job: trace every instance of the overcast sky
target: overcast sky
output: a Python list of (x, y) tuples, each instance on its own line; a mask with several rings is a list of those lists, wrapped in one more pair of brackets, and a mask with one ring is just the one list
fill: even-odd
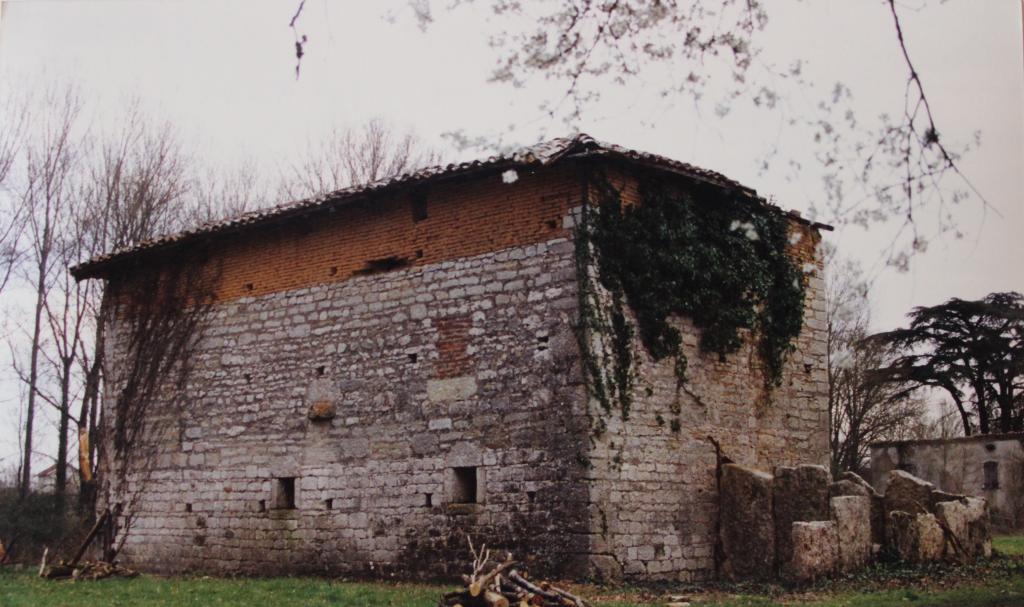
[[(0, 0), (0, 85), (14, 91), (56, 81), (77, 82), (99, 125), (116, 121), (128, 97), (139, 97), (152, 114), (172, 120), (204, 161), (225, 166), (250, 158), (271, 172), (324, 130), (379, 117), (411, 129), (454, 159), (467, 153), (452, 149), (442, 135), (459, 129), (469, 135), (495, 136), (517, 126), (509, 142), (530, 143), (542, 135), (562, 135), (566, 128), (536, 110), (541, 101), (557, 98), (564, 86), (537, 79), (518, 89), (486, 82), (497, 57), (487, 44), (486, 33), (523, 25), (523, 21), (503, 22), (489, 14), (486, 1), (448, 14), (435, 6), (436, 23), (422, 32), (404, 1), (359, 2), (308, 0), (298, 26), (309, 38), (300, 78), (296, 79), (292, 31), (287, 27), (298, 0)], [(979, 130), (982, 146), (963, 160), (961, 167), (994, 208), (984, 213), (978, 200), (962, 203), (955, 216), (965, 238), (937, 240), (902, 274), (878, 264), (890, 235), (884, 228), (847, 228), (828, 236), (844, 255), (860, 260), (874, 279), (872, 295), (876, 328), (896, 327), (912, 306), (938, 303), (952, 296), (976, 298), (997, 290), (1024, 290), (1024, 44), (1020, 0), (910, 0), (899, 3), (909, 47), (931, 100), (944, 142), (968, 141)], [(599, 139), (665, 155), (724, 173), (775, 199), (781, 206), (806, 211), (819, 192), (817, 175), (758, 171), (758, 158), (771, 144), (798, 151), (806, 142), (785, 130), (785, 115), (806, 110), (808, 100), (792, 99), (773, 114), (737, 110), (722, 120), (684, 100), (659, 98), (657, 76), (649, 73), (621, 88), (610, 87), (604, 101), (587, 110), (578, 127)], [(803, 58), (805, 74), (826, 89), (839, 79), (850, 86), (862, 117), (900, 113), (906, 75), (886, 4), (880, 0), (769, 1), (770, 23), (761, 40), (769, 59), (781, 65)], [(14, 392), (7, 388), (0, 407), (0, 458), (16, 452)]]

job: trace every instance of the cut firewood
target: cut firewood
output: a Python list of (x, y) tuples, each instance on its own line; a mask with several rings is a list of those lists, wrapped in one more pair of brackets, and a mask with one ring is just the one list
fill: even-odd
[(497, 567), (480, 579), (471, 583), (468, 587), (471, 596), (479, 596), (482, 591), (492, 584), (497, 576), (507, 569), (513, 566), (516, 563), (509, 557), (506, 561)]
[(72, 578), (78, 580), (96, 580), (114, 576), (121, 577), (135, 577), (139, 573), (116, 564), (102, 561), (86, 561), (73, 565), (63, 561), (56, 564), (47, 566), (40, 576), (47, 579), (63, 579)]
[(483, 593), (484, 602), (490, 607), (509, 607), (510, 603), (508, 599), (503, 594), (488, 590)]
[(563, 589), (544, 581), (534, 583), (514, 568), (515, 562), (509, 553), (502, 563), (491, 563), (491, 552), (483, 544), (479, 550), (469, 541), (469, 548), (473, 558), (471, 573), (460, 575), (464, 588), (443, 594), (438, 604), (442, 607), (537, 607), (590, 607), (583, 599)]

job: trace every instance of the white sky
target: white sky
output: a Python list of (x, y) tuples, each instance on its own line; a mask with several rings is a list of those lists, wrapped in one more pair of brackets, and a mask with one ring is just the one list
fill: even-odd
[[(294, 77), (293, 33), (287, 26), (298, 0), (0, 0), (0, 88), (29, 89), (51, 81), (76, 81), (102, 124), (116, 121), (127, 97), (138, 96), (153, 114), (172, 120), (206, 160), (223, 165), (254, 158), (270, 171), (330, 126), (361, 123), (374, 116), (417, 131), (425, 141), (444, 148), (443, 133), (462, 129), (469, 135), (492, 135), (516, 123), (515, 139), (524, 144), (565, 130), (537, 113), (538, 103), (559, 96), (562, 86), (537, 80), (520, 89), (486, 82), (497, 55), (486, 44), (486, 33), (523, 24), (496, 21), (482, 3), (447, 14), (435, 7), (436, 24), (422, 33), (402, 0), (374, 2), (308, 0), (298, 26), (310, 37), (299, 80)], [(861, 260), (876, 278), (872, 294), (877, 329), (896, 327), (911, 306), (935, 304), (953, 296), (976, 298), (997, 290), (1024, 290), (1024, 45), (1020, 0), (908, 0), (899, 3), (908, 45), (931, 100), (944, 142), (968, 141), (979, 130), (983, 145), (961, 163), (965, 172), (998, 212), (983, 213), (978, 202), (964, 202), (956, 217), (966, 238), (940, 240), (914, 259), (909, 274), (875, 267), (888, 240), (886, 230), (850, 228), (829, 236), (844, 254)], [(758, 174), (757, 159), (771, 143), (797, 150), (804, 142), (780, 127), (786, 114), (805, 110), (810, 100), (793, 99), (773, 115), (738, 110), (723, 120), (697, 113), (689, 101), (658, 99), (656, 75), (644, 76), (625, 89), (611, 89), (603, 102), (584, 115), (580, 130), (604, 140), (672, 157), (724, 173), (776, 199), (781, 206), (805, 210), (818, 194), (817, 175)], [(805, 59), (805, 74), (827, 89), (838, 79), (852, 87), (862, 120), (883, 112), (900, 113), (905, 74), (887, 6), (880, 0), (778, 0), (767, 3), (771, 21), (761, 41), (769, 58), (781, 65), (796, 57)], [(16, 452), (16, 395), (9, 382), (0, 381), (0, 459)]]

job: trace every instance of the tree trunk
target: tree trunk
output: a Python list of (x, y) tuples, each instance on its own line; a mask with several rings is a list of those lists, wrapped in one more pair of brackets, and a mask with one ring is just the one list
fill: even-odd
[(70, 377), (73, 358), (62, 359), (60, 415), (58, 427), (58, 441), (55, 476), (55, 496), (59, 512), (63, 512), (66, 499), (68, 435), (70, 420), (69, 410), (70, 406)]
[[(22, 500), (28, 495), (31, 485), (32, 436), (34, 420), (36, 392), (38, 377), (38, 362), (40, 350), (40, 341), (42, 317), (46, 287), (46, 265), (48, 261), (49, 252), (48, 247), (43, 247), (38, 268), (33, 328), (33, 335), (30, 354), (30, 364), (27, 408), (25, 426), (24, 455), (20, 493)], [(44, 233), (48, 232), (48, 224), (44, 229)]]
[(86, 372), (84, 392), (78, 420), (79, 450), (79, 509), (84, 512), (95, 511), (96, 487), (95, 471), (96, 459), (96, 422), (103, 357), (105, 333), (105, 323), (108, 306), (108, 295), (104, 288), (96, 321), (96, 330), (92, 362)]

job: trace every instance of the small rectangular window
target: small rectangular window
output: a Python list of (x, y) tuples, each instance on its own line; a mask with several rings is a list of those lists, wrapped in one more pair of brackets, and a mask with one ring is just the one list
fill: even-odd
[(274, 509), (296, 509), (296, 477), (283, 477), (276, 480), (274, 500)]
[(983, 489), (999, 489), (998, 466), (998, 462), (994, 461), (988, 461), (983, 463), (984, 483)]
[(476, 503), (479, 501), (477, 476), (477, 469), (474, 465), (469, 467), (457, 467), (453, 468), (454, 481), (453, 490), (453, 503), (461, 503), (465, 504)]

